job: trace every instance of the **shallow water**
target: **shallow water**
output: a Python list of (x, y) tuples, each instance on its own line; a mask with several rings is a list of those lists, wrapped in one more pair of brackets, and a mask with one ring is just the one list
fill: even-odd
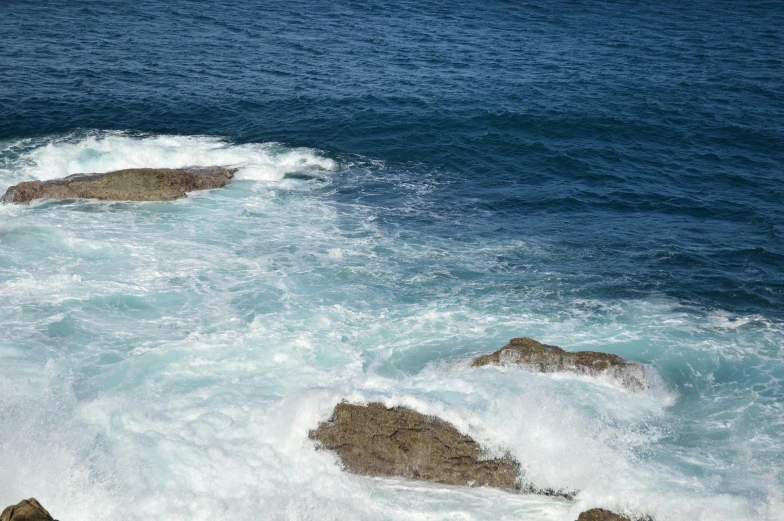
[[(0, 7), (0, 191), (19, 181), (139, 166), (235, 165), (241, 168), (231, 186), (169, 203), (42, 202), (0, 210), (0, 506), (34, 495), (61, 521), (84, 519), (293, 519), (564, 520), (594, 505), (654, 516), (658, 520), (780, 520), (784, 509), (784, 255), (781, 182), (784, 168), (782, 8), (777, 4), (636, 6), (553, 4), (316, 4), (201, 6), (185, 2), (92, 5), (9, 2)], [(342, 399), (404, 405), (445, 418), (495, 452), (511, 451), (535, 486), (580, 490), (575, 501), (343, 474), (334, 455), (316, 451), (306, 436)], [(601, 379), (468, 366), (469, 357), (498, 349), (514, 336), (528, 336), (572, 350), (605, 350), (648, 365), (655, 384), (645, 392), (630, 392)]]

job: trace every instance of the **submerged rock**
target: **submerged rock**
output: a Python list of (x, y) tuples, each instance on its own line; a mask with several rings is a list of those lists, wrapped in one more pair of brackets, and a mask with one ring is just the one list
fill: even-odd
[(581, 513), (576, 521), (632, 521), (628, 517), (622, 516), (610, 511), (599, 508), (595, 508)]
[(0, 516), (0, 521), (54, 521), (52, 517), (47, 510), (43, 508), (39, 502), (34, 497), (19, 503), (5, 508)]
[(365, 476), (392, 476), (454, 485), (487, 486), (505, 489), (518, 489), (519, 464), (511, 457), (488, 459), (479, 445), (470, 437), (460, 433), (452, 424), (432, 416), (427, 416), (405, 407), (388, 408), (381, 404), (355, 405), (344, 402), (336, 406), (331, 418), (310, 432), (310, 438), (319, 442), (322, 447), (337, 453), (347, 471)]
[(76, 174), (57, 180), (23, 182), (9, 188), (0, 201), (11, 203), (26, 203), (38, 199), (72, 199), (76, 198), (106, 200), (139, 201), (167, 201), (185, 197), (187, 192), (218, 188), (229, 184), (236, 170), (222, 167), (191, 167), (180, 169), (164, 169), (144, 168), (128, 169), (96, 174)]
[(629, 389), (642, 389), (648, 387), (644, 366), (635, 362), (629, 362), (614, 354), (588, 351), (568, 352), (556, 346), (543, 344), (530, 338), (514, 338), (505, 346), (491, 354), (477, 357), (471, 364), (475, 367), (489, 365), (518, 365), (532, 371), (547, 373), (556, 372), (571, 372), (592, 375), (607, 375), (617, 380)]

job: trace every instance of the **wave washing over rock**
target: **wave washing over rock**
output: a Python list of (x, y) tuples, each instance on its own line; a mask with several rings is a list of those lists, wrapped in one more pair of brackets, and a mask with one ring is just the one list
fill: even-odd
[(219, 167), (196, 167), (198, 168), (170, 169), (140, 168), (93, 174), (74, 174), (59, 180), (22, 182), (7, 189), (0, 202), (11, 203), (27, 203), (39, 199), (92, 199), (112, 201), (168, 201), (185, 197), (188, 192), (213, 189), (222, 187), (229, 183), (236, 170)]
[[(649, 515), (657, 521), (776, 519), (775, 488), (765, 503), (753, 503), (689, 477), (695, 466), (738, 483), (766, 485), (765, 462), (777, 456), (772, 408), (762, 408), (777, 361), (776, 346), (784, 330), (776, 321), (682, 306), (667, 299), (645, 301), (544, 298), (539, 290), (547, 281), (537, 271), (516, 271), (504, 279), (510, 258), (523, 257), (544, 265), (561, 254), (547, 242), (510, 242), (470, 236), (459, 242), (412, 228), (402, 235), (387, 209), (356, 200), (358, 191), (390, 181), (413, 203), (401, 215), (429, 215), (417, 198), (431, 190), (428, 180), (376, 161), (330, 159), (313, 151), (270, 144), (235, 145), (218, 138), (87, 134), (8, 143), (0, 161), (0, 181), (6, 187), (26, 179), (47, 178), (45, 165), (56, 165), (52, 178), (75, 172), (132, 167), (135, 156), (174, 169), (199, 156), (204, 165), (229, 164), (239, 168), (231, 185), (180, 201), (150, 205), (79, 201), (63, 205), (0, 206), (0, 317), (4, 332), (0, 353), (8, 370), (0, 375), (0, 455), (8, 472), (0, 474), (0, 502), (8, 505), (35, 494), (60, 520), (219, 517), (253, 518), (262, 506), (275, 520), (318, 512), (355, 520), (409, 519), (424, 515), (437, 519), (572, 521), (595, 507), (634, 518)], [(343, 471), (335, 455), (307, 439), (342, 403), (378, 403), (383, 410), (416, 411), (412, 423), (438, 418), (456, 442), (470, 438), (468, 460), (519, 462), (519, 493), (400, 479), (412, 472), (371, 479)], [(521, 332), (544, 341), (527, 343), (564, 359), (559, 368), (581, 352), (618, 354), (588, 357), (637, 369), (636, 360), (645, 364), (646, 386), (632, 389), (604, 371), (510, 370), (504, 367), (471, 367), (470, 361), (498, 351), (498, 346)], [(743, 451), (769, 455), (740, 470), (732, 446), (708, 436), (731, 403), (757, 415), (755, 433), (736, 433)], [(701, 372), (711, 373), (718, 355), (723, 371), (755, 358), (757, 397), (732, 386), (713, 387)], [(390, 450), (419, 454), (417, 430), (390, 441)], [(573, 500), (529, 492), (573, 492)], [(676, 433), (700, 444), (673, 442)], [(540, 346), (564, 344), (564, 352)]]
[(471, 364), (474, 368), (489, 365), (515, 365), (544, 373), (569, 372), (594, 376), (606, 376), (619, 382), (627, 388), (638, 390), (650, 387), (642, 364), (627, 361), (616, 355), (591, 351), (567, 352), (556, 346), (546, 345), (529, 338), (514, 338), (505, 346), (491, 354), (479, 356)]
[(236, 180), (256, 180), (265, 181), (280, 180), (289, 173), (327, 174), (336, 170), (337, 163), (312, 149), (287, 147), (277, 143), (264, 143), (234, 144), (224, 138), (212, 136), (186, 136), (138, 134), (116, 131), (87, 131), (59, 136), (9, 141), (0, 145), (0, 187), (4, 190), (17, 183), (29, 181), (48, 181), (88, 172), (106, 172), (128, 169), (160, 168), (165, 169), (181, 169), (195, 166), (205, 168), (220, 164), (235, 170)]
[(379, 476), (391, 476), (465, 486), (487, 486), (505, 489), (518, 489), (519, 463), (508, 457), (502, 459), (482, 458), (484, 450), (470, 437), (460, 433), (454, 426), (435, 417), (429, 417), (407, 408), (388, 408), (376, 402), (365, 406), (342, 403), (336, 406), (331, 418), (310, 433), (310, 437), (319, 442), (320, 446), (336, 452), (346, 470), (360, 475)]

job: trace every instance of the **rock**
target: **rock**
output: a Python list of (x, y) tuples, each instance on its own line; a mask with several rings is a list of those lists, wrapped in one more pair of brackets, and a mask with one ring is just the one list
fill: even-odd
[(595, 508), (581, 513), (576, 521), (631, 521), (629, 518), (616, 514), (610, 511), (598, 508)]
[(532, 371), (545, 373), (558, 372), (571, 372), (592, 375), (607, 375), (617, 380), (630, 389), (638, 390), (649, 387), (643, 365), (635, 362), (629, 362), (616, 355), (590, 351), (568, 352), (556, 346), (543, 344), (530, 338), (514, 338), (505, 346), (491, 354), (480, 356), (473, 360), (472, 366), (476, 367), (488, 365), (518, 365)]
[(229, 184), (236, 170), (222, 167), (191, 167), (180, 169), (160, 169), (144, 168), (120, 170), (98, 174), (76, 174), (57, 180), (23, 182), (9, 188), (0, 201), (10, 203), (27, 203), (36, 199), (69, 199), (80, 198), (104, 200), (141, 201), (167, 201), (181, 198), (191, 191), (219, 188)]
[(24, 500), (16, 505), (8, 506), (0, 515), (0, 521), (54, 521), (52, 517), (46, 509), (44, 509), (36, 499), (31, 498), (28, 500)]
[(355, 405), (343, 402), (335, 407), (332, 417), (310, 433), (310, 438), (319, 442), (321, 447), (337, 453), (347, 471), (365, 476), (392, 476), (454, 485), (487, 486), (505, 489), (518, 489), (519, 464), (510, 457), (495, 459), (486, 458), (483, 450), (472, 438), (459, 432), (452, 424), (435, 417), (425, 415), (404, 407), (388, 408), (381, 404)]

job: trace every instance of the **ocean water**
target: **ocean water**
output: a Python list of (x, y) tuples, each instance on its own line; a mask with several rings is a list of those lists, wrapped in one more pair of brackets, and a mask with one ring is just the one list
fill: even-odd
[[(0, 507), (34, 496), (60, 520), (488, 520), (573, 521), (582, 510), (597, 506), (667, 521), (784, 520), (784, 6), (779, 2), (393, 2), (85, 2), (6, 0), (0, 3), (0, 192), (20, 181), (123, 168), (229, 164), (240, 168), (231, 186), (167, 203), (53, 201), (0, 206)], [(403, 405), (446, 419), (496, 453), (508, 451), (521, 462), (525, 480), (539, 487), (578, 490), (575, 500), (349, 475), (333, 454), (316, 450), (307, 435), (342, 400)], [(534, 374), (512, 368), (469, 368), (471, 357), (498, 349), (514, 336), (527, 336), (571, 350), (603, 350), (646, 364), (654, 385), (636, 393), (601, 378)]]

